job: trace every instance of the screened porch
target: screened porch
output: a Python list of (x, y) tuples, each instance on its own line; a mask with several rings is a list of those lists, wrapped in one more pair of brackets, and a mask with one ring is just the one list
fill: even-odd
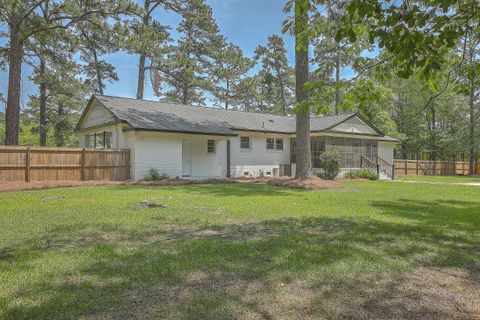
[[(376, 140), (356, 138), (336, 137), (328, 137), (311, 137), (311, 150), (312, 164), (313, 168), (320, 168), (320, 155), (327, 150), (336, 150), (340, 153), (341, 159), (341, 168), (361, 168), (361, 156), (363, 155), (372, 160), (378, 153), (378, 143)], [(292, 145), (291, 152), (291, 163), (295, 163), (295, 155), (296, 139), (292, 137), (291, 144)]]

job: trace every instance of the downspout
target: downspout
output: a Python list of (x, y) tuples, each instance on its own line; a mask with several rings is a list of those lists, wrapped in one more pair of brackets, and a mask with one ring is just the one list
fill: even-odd
[(231, 171), (230, 167), (231, 163), (230, 140), (227, 140), (227, 172), (226, 177), (229, 178), (231, 177)]

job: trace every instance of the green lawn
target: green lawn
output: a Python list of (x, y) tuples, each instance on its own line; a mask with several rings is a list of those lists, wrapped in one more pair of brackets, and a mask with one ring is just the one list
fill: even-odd
[[(259, 185), (197, 185), (170, 187), (118, 186), (70, 188), (0, 194), (0, 319), (240, 319), (330, 319), (334, 318), (365, 319), (444, 319), (448, 318), (465, 319), (480, 317), (480, 191), (479, 187), (381, 182), (347, 183), (345, 189), (316, 191), (295, 190)], [(139, 208), (138, 202), (147, 199), (163, 204), (168, 208)]]
[(433, 182), (444, 183), (480, 183), (480, 176), (405, 176), (407, 177), (401, 177), (397, 180), (410, 181)]

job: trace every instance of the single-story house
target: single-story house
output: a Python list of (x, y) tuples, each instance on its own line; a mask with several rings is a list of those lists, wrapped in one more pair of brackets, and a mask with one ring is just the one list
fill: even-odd
[[(295, 170), (295, 157), (294, 153), (296, 125), (294, 117), (177, 104), (101, 95), (92, 95), (76, 127), (80, 137), (80, 146), (91, 148), (114, 148), (131, 150), (131, 178), (137, 180), (144, 178), (151, 167), (173, 178), (217, 178), (224, 177), (293, 175)], [(384, 178), (391, 178), (391, 172), (387, 167), (393, 163), (393, 150), (396, 139), (387, 136), (357, 113), (327, 116), (311, 116), (311, 140), (312, 164), (315, 170), (319, 165), (319, 154), (330, 149), (336, 149), (340, 152), (342, 172), (357, 169), (362, 167), (377, 168)]]

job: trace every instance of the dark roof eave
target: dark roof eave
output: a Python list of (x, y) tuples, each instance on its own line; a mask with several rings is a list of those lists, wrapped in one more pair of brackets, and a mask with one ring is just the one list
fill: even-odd
[(282, 134), (291, 135), (297, 133), (295, 132), (290, 132), (292, 131), (287, 132), (283, 131), (265, 130), (243, 129), (245, 128), (240, 129), (238, 128), (232, 128), (230, 129), (234, 131), (251, 132), (255, 132), (269, 134)]
[(138, 128), (135, 128), (124, 130), (124, 132), (131, 131), (137, 131), (156, 132), (173, 133), (188, 134), (205, 135), (216, 136), (220, 136), (233, 137), (238, 136), (238, 134), (232, 133), (233, 134), (223, 133), (206, 132), (186, 131), (162, 129), (142, 128), (136, 127)]

